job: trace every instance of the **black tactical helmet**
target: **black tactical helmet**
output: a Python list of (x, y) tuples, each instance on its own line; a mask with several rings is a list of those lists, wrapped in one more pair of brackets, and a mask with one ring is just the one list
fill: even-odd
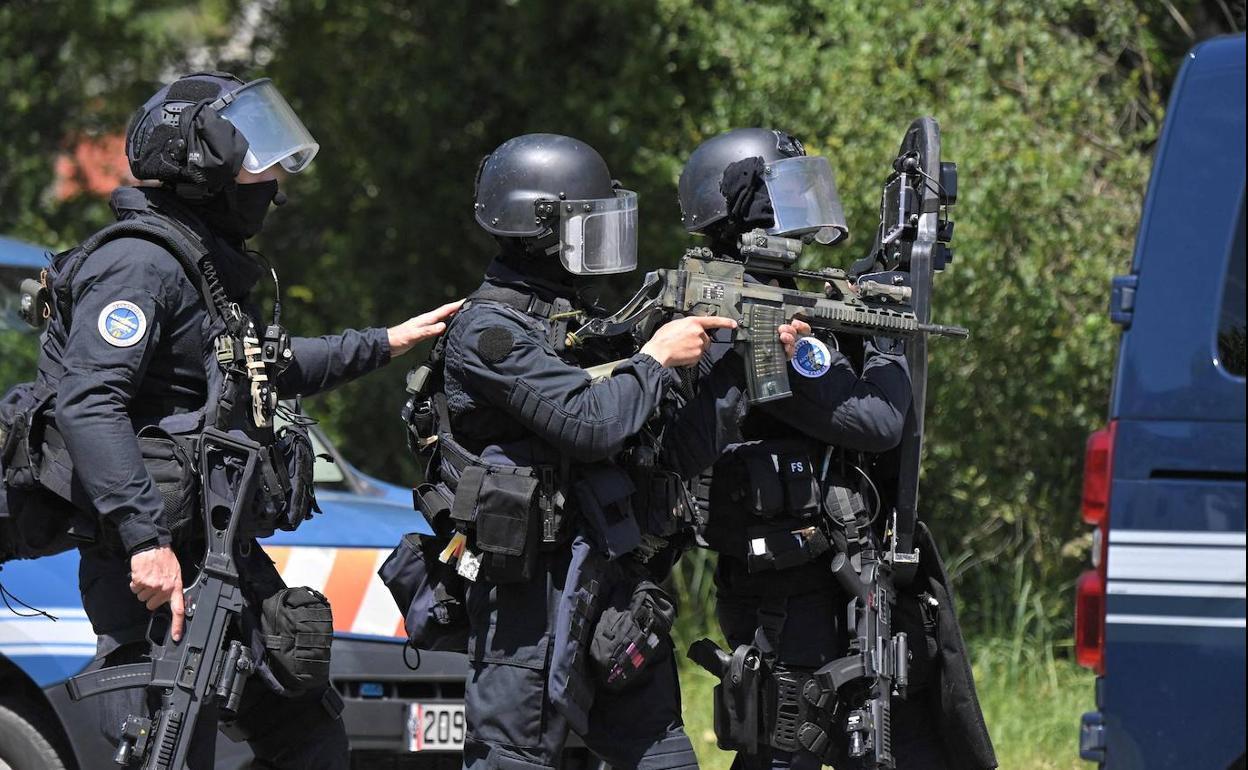
[(764, 163), (787, 157), (805, 155), (804, 149), (799, 141), (781, 132), (762, 128), (742, 128), (732, 130), (704, 141), (693, 152), (682, 170), (678, 185), (678, 196), (684, 225), (689, 232), (702, 232), (710, 225), (723, 219), (727, 213), (727, 203), (720, 188), (724, 173), (729, 165), (751, 157), (760, 157)]
[(209, 102), (244, 85), (242, 80), (228, 73), (212, 72), (187, 75), (161, 88), (132, 117), (126, 136), (126, 152), (132, 174), (139, 180), (157, 180), (176, 187), (180, 193), (193, 197), (215, 194), (231, 183), (241, 167), (248, 146), (246, 140), (229, 122), (222, 119), (213, 111), (193, 110), (197, 104)]
[(270, 80), (264, 78), (247, 83), (229, 73), (211, 72), (185, 75), (159, 90), (134, 114), (127, 132), (126, 151), (131, 171), (138, 180), (158, 180), (174, 187), (179, 194), (192, 199), (211, 196), (229, 187), (242, 167), (256, 174), (279, 162), (288, 173), (302, 172), (320, 148)]
[(705, 141), (696, 148), (683, 168), (678, 185), (678, 197), (684, 225), (690, 233), (707, 233), (709, 228), (730, 218), (725, 224), (731, 229), (744, 231), (757, 226), (776, 234), (801, 235), (811, 233), (822, 243), (837, 243), (848, 233), (829, 164), (823, 158), (807, 156), (801, 141), (785, 132), (761, 128), (744, 128), (728, 131)]
[(602, 157), (592, 147), (574, 138), (553, 134), (527, 134), (508, 140), (483, 159), (479, 167), (474, 190), (474, 214), (477, 222), (488, 232), (498, 237), (539, 240), (558, 235), (560, 257), (566, 270), (574, 274), (625, 272), (636, 265), (636, 193), (617, 188)]

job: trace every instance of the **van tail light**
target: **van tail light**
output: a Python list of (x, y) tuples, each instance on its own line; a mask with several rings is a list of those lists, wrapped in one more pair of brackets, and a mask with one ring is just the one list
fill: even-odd
[(1110, 422), (1108, 426), (1093, 433), (1089, 436), (1086, 447), (1082, 504), (1082, 517), (1086, 523), (1099, 526), (1108, 515), (1108, 503), (1112, 465), (1112, 453), (1115, 430), (1115, 422)]
[(1082, 504), (1082, 517), (1085, 522), (1094, 526), (1092, 556), (1093, 569), (1083, 572), (1076, 584), (1075, 630), (1075, 652), (1077, 664), (1092, 669), (1099, 675), (1103, 675), (1105, 668), (1104, 654), (1107, 574), (1107, 552), (1109, 536), (1109, 506), (1116, 428), (1116, 421), (1111, 421), (1107, 426), (1091, 434), (1088, 439), (1085, 459)]
[(1084, 572), (1077, 581), (1076, 588), (1075, 619), (1075, 655), (1077, 663), (1084, 667), (1092, 669), (1098, 674), (1104, 674), (1105, 587), (1105, 583), (1098, 568)]

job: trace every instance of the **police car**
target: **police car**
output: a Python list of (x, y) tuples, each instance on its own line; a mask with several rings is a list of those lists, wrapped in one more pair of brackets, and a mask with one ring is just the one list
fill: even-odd
[[(305, 585), (323, 592), (333, 605), (335, 634), (331, 678), (346, 704), (343, 716), (351, 743), (353, 768), (458, 766), (465, 730), (463, 699), (467, 662), (464, 655), (428, 652), (404, 658), (402, 619), (375, 571), (404, 533), (429, 529), (413, 510), (411, 492), (358, 472), (314, 427), (312, 437), (319, 457), (315, 470), (318, 503), (324, 511), (292, 533), (280, 532), (263, 543), (288, 585)], [(11, 595), (57, 619), (33, 613), (10, 598), (11, 612), (0, 606), (0, 770), (50, 770), (63, 767), (112, 768), (112, 747), (97, 733), (88, 704), (70, 702), (62, 682), (82, 670), (95, 653), (95, 636), (81, 606), (77, 587), (78, 555), (73, 551), (38, 560), (10, 562), (0, 570), (0, 583)], [(38, 342), (31, 328), (17, 317), (20, 300), (16, 287), (47, 264), (42, 249), (0, 236), (0, 392), (33, 374)], [(242, 767), (249, 757), (245, 746), (220, 738), (217, 767)]]
[(1085, 469), (1082, 517), (1095, 527), (1092, 568), (1077, 581), (1076, 659), (1096, 672), (1096, 710), (1082, 717), (1081, 756), (1109, 770), (1241, 769), (1245, 762), (1245, 36), (1213, 39), (1191, 50), (1177, 80), (1156, 154), (1130, 273), (1112, 281), (1111, 318), (1123, 327), (1107, 426), (1089, 437)]

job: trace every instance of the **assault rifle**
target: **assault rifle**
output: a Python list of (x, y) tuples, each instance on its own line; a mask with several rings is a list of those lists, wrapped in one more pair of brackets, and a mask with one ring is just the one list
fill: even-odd
[(152, 661), (104, 668), (70, 678), (65, 685), (72, 701), (120, 689), (144, 687), (159, 697), (159, 708), (151, 715), (129, 715), (123, 724), (121, 738), (113, 758), (118, 765), (127, 766), (138, 760), (144, 770), (182, 770), (201, 708), (205, 702), (213, 698), (226, 719), (237, 710), (245, 683), (256, 664), (246, 643), (226, 639), (231, 625), (245, 606), (234, 556), (237, 529), (254, 497), (259, 476), (260, 444), (210, 427), (201, 434), (200, 465), (207, 549), (201, 570), (184, 595), (186, 611), (183, 637), (173, 641), (167, 611), (154, 616), (148, 630)]
[[(660, 324), (675, 315), (726, 316), (738, 322), (734, 341), (743, 347), (747, 368), (747, 391), (751, 405), (781, 399), (791, 395), (787, 359), (775, 330), (795, 316), (811, 325), (814, 330), (910, 338), (933, 334), (964, 339), (969, 335), (965, 328), (922, 322), (911, 309), (913, 291), (904, 272), (893, 270), (868, 273), (853, 281), (843, 269), (802, 270), (794, 267), (804, 245), (803, 240), (773, 236), (760, 229), (741, 235), (740, 251), (743, 261), (717, 256), (705, 247), (687, 250), (678, 269), (661, 269), (648, 273), (639, 292), (612, 316), (592, 319), (567, 337), (574, 347), (596, 340), (632, 335), (637, 342), (647, 339)], [(746, 272), (764, 277), (774, 277), (785, 283), (802, 280), (822, 282), (822, 291), (806, 291), (747, 280)]]

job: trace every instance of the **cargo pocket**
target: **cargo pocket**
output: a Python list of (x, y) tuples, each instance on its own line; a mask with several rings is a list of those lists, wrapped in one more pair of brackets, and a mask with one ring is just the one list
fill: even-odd
[(550, 643), (547, 581), (541, 576), (528, 582), (493, 586), (478, 582), (469, 587), (469, 602), (473, 632), (468, 649), (472, 667), (465, 698), (466, 710), (472, 720), (469, 727), (475, 740), (495, 746), (503, 745), (521, 748), (535, 748), (541, 745), (548, 720), (546, 712)]
[(535, 508), (539, 480), (534, 476), (509, 473), (486, 472), (482, 480), (477, 505), (475, 532), (475, 544), (481, 553), (481, 575), (492, 583), (508, 583), (528, 580), (532, 576), (539, 551), (539, 520)]

